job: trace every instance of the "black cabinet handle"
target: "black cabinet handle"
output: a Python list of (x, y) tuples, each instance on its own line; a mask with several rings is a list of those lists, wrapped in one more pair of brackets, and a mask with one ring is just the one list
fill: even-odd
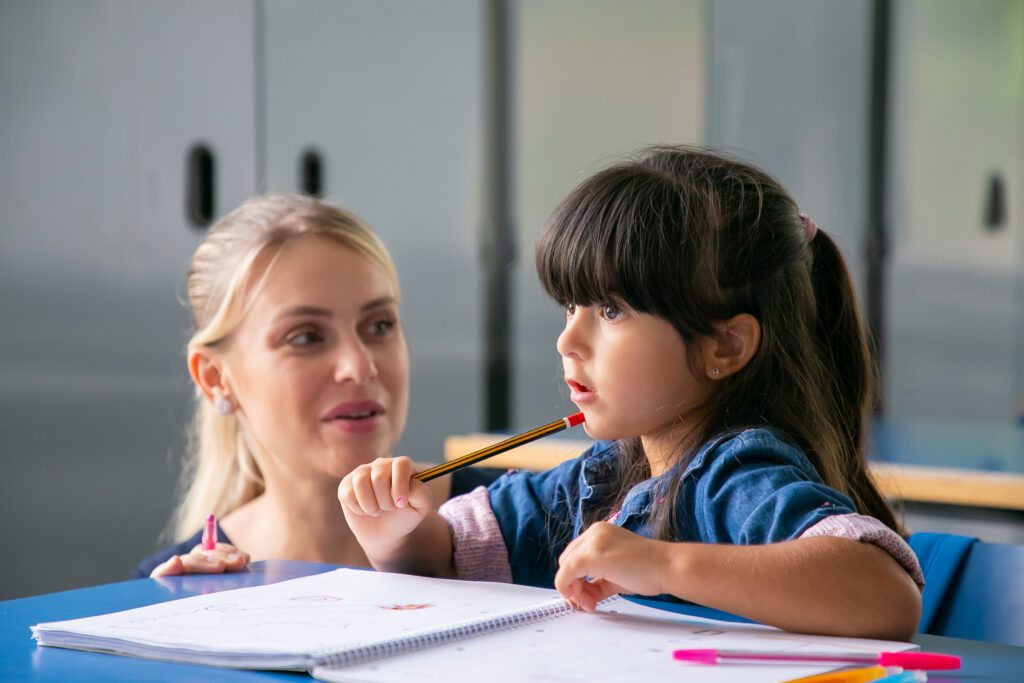
[(320, 152), (312, 148), (305, 150), (300, 159), (300, 171), (299, 186), (302, 192), (313, 197), (323, 197), (323, 162)]
[(213, 221), (215, 213), (215, 158), (209, 146), (203, 143), (197, 143), (189, 151), (187, 157), (186, 182), (186, 214), (189, 221), (194, 227), (203, 229), (209, 226)]
[(999, 231), (1005, 226), (1007, 211), (1006, 207), (1005, 184), (1001, 173), (995, 172), (989, 177), (984, 210), (984, 224), (986, 229), (991, 232)]

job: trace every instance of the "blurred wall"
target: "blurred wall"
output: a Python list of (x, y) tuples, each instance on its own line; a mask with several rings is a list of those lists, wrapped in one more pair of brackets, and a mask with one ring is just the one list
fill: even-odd
[[(311, 150), (323, 160), (323, 194), (350, 207), (374, 224), (394, 252), (403, 285), (403, 311), (412, 353), (412, 406), (400, 452), (425, 460), (439, 458), (444, 435), (483, 430), (485, 188), (488, 142), (487, 1), (243, 0), (152, 2), (129, 0), (0, 0), (0, 467), (0, 539), (11, 551), (0, 565), (0, 599), (119, 580), (139, 558), (154, 549), (171, 509), (193, 390), (185, 372), (183, 346), (190, 331), (182, 291), (187, 260), (203, 234), (186, 209), (187, 153), (202, 144), (214, 157), (214, 218), (257, 192), (301, 189), (300, 160)], [(516, 256), (507, 269), (511, 292), (511, 427), (527, 429), (571, 410), (553, 345), (563, 319), (535, 282), (532, 243), (549, 212), (574, 184), (618, 156), (653, 142), (709, 143), (748, 158), (776, 174), (845, 251), (862, 294), (865, 280), (872, 0), (633, 0), (508, 0), (512, 112), (510, 168)], [(1013, 0), (893, 2), (889, 191), (891, 236), (883, 380), (893, 416), (918, 419), (990, 421), (997, 440), (1013, 429), (1024, 382), (1020, 301), (1022, 124), (1024, 120), (1024, 5)], [(1001, 180), (1004, 214), (997, 226), (988, 220), (993, 176)], [(1024, 469), (1020, 454), (1001, 446), (985, 466)], [(993, 531), (991, 540), (1013, 540), (1023, 525), (1014, 519)], [(985, 530), (986, 520), (966, 520), (957, 530)]]

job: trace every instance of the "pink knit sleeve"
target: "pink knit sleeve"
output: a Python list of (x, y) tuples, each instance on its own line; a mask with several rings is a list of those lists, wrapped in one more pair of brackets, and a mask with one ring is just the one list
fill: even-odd
[(819, 536), (835, 536), (857, 541), (871, 543), (883, 549), (902, 565), (922, 591), (925, 583), (922, 571), (917, 556), (903, 538), (898, 534), (875, 518), (854, 513), (826, 517), (804, 531), (800, 538)]
[(450, 499), (439, 508), (439, 513), (447, 522), (451, 530), (456, 574), (461, 579), (512, 583), (512, 576), (508, 553), (496, 518), (490, 506), (489, 496), (486, 488), (479, 486), (468, 493)]

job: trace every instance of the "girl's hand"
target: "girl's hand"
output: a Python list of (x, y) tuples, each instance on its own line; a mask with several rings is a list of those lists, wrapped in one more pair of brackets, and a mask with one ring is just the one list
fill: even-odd
[(412, 478), (414, 472), (413, 461), (406, 457), (380, 458), (371, 463), (357, 467), (344, 478), (339, 485), (338, 496), (347, 522), (369, 558), (375, 565), (378, 560), (388, 557), (421, 522), (433, 508), (433, 497), (426, 484)]
[(185, 555), (175, 555), (153, 569), (150, 578), (187, 574), (209, 574), (240, 571), (246, 567), (250, 560), (249, 554), (239, 550), (235, 546), (225, 543), (218, 543), (215, 550), (202, 551), (201, 545), (196, 545), (191, 552)]
[(610, 523), (599, 522), (592, 525), (569, 544), (559, 559), (559, 568), (553, 583), (564, 597), (590, 613), (594, 610), (598, 602), (616, 593), (636, 593), (644, 595), (654, 595), (665, 592), (662, 578), (669, 570), (670, 554), (666, 551), (671, 544), (646, 538)]

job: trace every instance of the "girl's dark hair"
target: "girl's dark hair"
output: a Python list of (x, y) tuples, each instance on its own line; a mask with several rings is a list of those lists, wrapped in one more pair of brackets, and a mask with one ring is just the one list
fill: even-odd
[[(696, 444), (680, 458), (688, 460), (696, 449), (716, 436), (754, 426), (771, 426), (787, 434), (807, 455), (827, 486), (851, 497), (860, 513), (870, 515), (899, 532), (893, 513), (868, 476), (865, 454), (867, 416), (874, 397), (873, 370), (849, 274), (835, 242), (820, 229), (809, 238), (795, 202), (774, 177), (746, 163), (689, 147), (660, 146), (644, 149), (638, 158), (614, 165), (585, 180), (557, 207), (536, 244), (536, 265), (542, 285), (558, 303), (586, 305), (623, 301), (632, 309), (668, 320), (686, 342), (715, 335), (713, 324), (745, 312), (761, 323), (760, 347), (743, 370), (715, 383), (716, 390), (701, 411)], [(650, 474), (638, 439), (619, 443), (624, 462), (619, 494)], [(676, 505), (662, 505), (654, 520), (656, 536), (670, 537), (677, 522), (672, 516)], [(676, 477), (664, 494), (670, 502), (678, 496), (681, 478)], [(606, 505), (593, 513), (606, 514)]]

